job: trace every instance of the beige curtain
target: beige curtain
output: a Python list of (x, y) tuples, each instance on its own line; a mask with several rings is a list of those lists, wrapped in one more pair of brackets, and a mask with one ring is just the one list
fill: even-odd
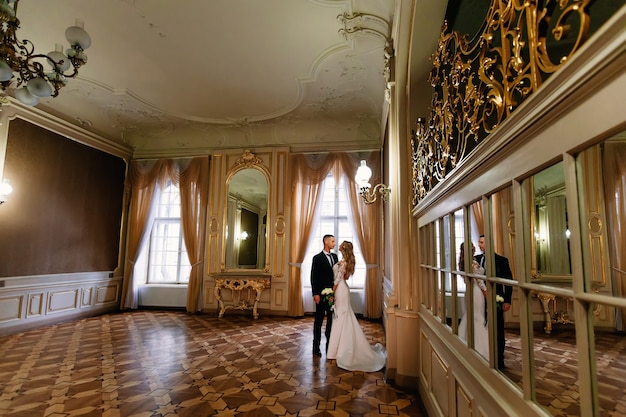
[(332, 168), (335, 160), (331, 155), (291, 155), (290, 160), (290, 178), (292, 178), (292, 199), (291, 203), (292, 211), (290, 231), (292, 243), (290, 247), (290, 275), (288, 316), (298, 317), (304, 315), (301, 269), (319, 200), (320, 186)]
[(472, 211), (477, 228), (479, 236), (484, 234), (484, 217), (482, 200), (476, 202), (471, 205)]
[[(292, 211), (291, 224), (292, 244), (290, 250), (290, 289), (288, 314), (295, 317), (304, 315), (301, 268), (319, 201), (320, 186), (333, 168), (346, 175), (355, 228), (367, 267), (365, 293), (365, 316), (371, 318), (381, 318), (382, 297), (377, 258), (378, 244), (370, 242), (381, 242), (379, 219), (380, 204), (365, 205), (359, 195), (354, 180), (354, 176), (362, 158), (354, 154), (327, 155), (291, 155), (290, 166), (292, 182)], [(376, 152), (366, 158), (368, 166), (372, 169), (372, 180), (374, 184), (380, 182), (380, 153)]]
[(187, 312), (194, 313), (201, 310), (203, 305), (203, 293), (202, 289), (205, 255), (205, 237), (206, 233), (205, 222), (207, 212), (209, 181), (209, 162), (208, 157), (199, 157), (191, 160), (188, 166), (180, 175), (181, 220), (184, 240), (188, 255), (191, 268), (188, 286), (186, 308)]
[(365, 204), (359, 193), (357, 185), (354, 179), (361, 159), (367, 160), (367, 164), (372, 170), (372, 177), (370, 181), (373, 185), (381, 183), (380, 162), (380, 153), (376, 152), (366, 158), (362, 158), (355, 154), (341, 154), (340, 159), (341, 167), (346, 177), (346, 184), (351, 205), (355, 231), (367, 266), (365, 284), (365, 309), (364, 316), (373, 319), (380, 318), (382, 314), (382, 287), (380, 279), (380, 267), (378, 263), (378, 251), (381, 240), (381, 226), (379, 221), (380, 211), (382, 204), (378, 202), (371, 204)]
[(131, 197), (128, 217), (129, 219), (127, 241), (127, 248), (122, 289), (122, 308), (136, 309), (138, 300), (137, 285), (134, 275), (134, 268), (137, 257), (150, 228), (148, 226), (157, 184), (163, 185), (166, 179), (175, 172), (172, 162), (168, 160), (158, 161), (131, 161), (129, 172), (125, 186), (130, 189)]
[(566, 205), (566, 200), (564, 195), (547, 197), (546, 201), (547, 223), (549, 253), (546, 260), (546, 272), (562, 274), (571, 274), (568, 240), (565, 235), (565, 230), (567, 229), (566, 214), (567, 210)]
[(492, 203), (493, 213), (493, 222), (494, 248), (496, 253), (506, 257), (509, 259), (511, 270), (515, 272), (514, 243), (514, 231), (509, 227), (514, 215), (512, 203), (512, 187), (508, 187), (498, 192), (493, 195)]
[[(614, 296), (626, 297), (626, 245), (623, 244), (626, 240), (626, 219), (626, 142), (609, 142), (604, 144), (603, 165), (603, 174), (605, 186), (605, 197), (607, 209), (607, 217), (609, 234), (610, 258), (612, 276), (614, 280)], [(616, 309), (616, 327), (620, 332), (625, 330), (624, 321), (625, 309)]]

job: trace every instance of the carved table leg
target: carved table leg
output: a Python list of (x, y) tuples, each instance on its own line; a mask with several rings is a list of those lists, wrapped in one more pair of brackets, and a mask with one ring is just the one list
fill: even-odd
[(259, 315), (257, 309), (258, 302), (259, 302), (261, 297), (261, 293), (262, 293), (264, 288), (262, 287), (255, 289), (255, 294), (256, 294), (254, 303), (253, 308), (253, 317), (254, 319), (258, 319)]
[(216, 285), (214, 289), (214, 291), (215, 297), (218, 303), (218, 307), (219, 311), (218, 318), (222, 318), (225, 312), (225, 307), (223, 302), (221, 298), (220, 289), (220, 287)]
[(550, 308), (550, 302), (556, 303), (556, 298), (553, 294), (539, 293), (538, 292), (537, 296), (540, 301), (542, 305), (543, 312), (545, 317), (545, 323), (544, 330), (546, 334), (550, 334), (552, 329), (552, 320)]

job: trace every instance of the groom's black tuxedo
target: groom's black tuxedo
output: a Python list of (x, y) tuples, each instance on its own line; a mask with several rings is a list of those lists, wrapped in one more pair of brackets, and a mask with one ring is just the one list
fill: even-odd
[[(320, 303), (316, 305), (314, 324), (313, 353), (320, 354), (321, 330), (325, 314), (327, 316), (327, 320), (325, 332), (327, 349), (332, 325), (332, 316), (329, 305), (321, 294), (322, 290), (326, 288), (332, 288), (334, 284), (334, 275), (332, 267), (327, 254), (323, 251), (314, 256), (312, 261), (311, 276), (311, 284), (313, 296), (320, 295)], [(331, 253), (332, 261), (333, 266), (338, 262), (338, 257), (336, 253)]]
[[(323, 251), (313, 256), (311, 274), (311, 284), (313, 296), (320, 295), (322, 290), (326, 288), (332, 288), (334, 283), (334, 276), (332, 267), (325, 252)], [(338, 262), (338, 256), (334, 253), (330, 253), (333, 260), (333, 265)]]
[[(505, 336), (504, 333), (504, 312), (500, 306), (497, 310), (497, 330), (498, 352), (497, 361), (498, 359), (498, 368), (503, 370), (504, 366)], [(495, 254), (495, 264), (496, 270), (495, 276), (501, 278), (513, 279), (512, 272), (507, 258), (498, 254)], [(503, 303), (510, 304), (512, 295), (512, 287), (497, 283), (496, 286), (496, 294), (502, 296), (504, 300)], [(485, 264), (485, 258), (484, 254), (475, 255), (475, 259), (483, 268)]]

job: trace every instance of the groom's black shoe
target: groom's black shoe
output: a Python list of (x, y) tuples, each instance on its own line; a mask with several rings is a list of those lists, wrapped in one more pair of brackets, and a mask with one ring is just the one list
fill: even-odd
[(315, 349), (313, 349), (313, 355), (319, 357), (323, 356), (322, 355), (321, 352), (319, 348)]

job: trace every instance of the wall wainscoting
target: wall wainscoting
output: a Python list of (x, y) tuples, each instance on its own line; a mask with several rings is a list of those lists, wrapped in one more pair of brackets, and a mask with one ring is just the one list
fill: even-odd
[(120, 297), (122, 286), (122, 277), (111, 277), (112, 273), (108, 271), (98, 272), (63, 274), (1, 278), (0, 283), (4, 284), (0, 289), (0, 335), (12, 333), (77, 318), (101, 314), (119, 309)]

